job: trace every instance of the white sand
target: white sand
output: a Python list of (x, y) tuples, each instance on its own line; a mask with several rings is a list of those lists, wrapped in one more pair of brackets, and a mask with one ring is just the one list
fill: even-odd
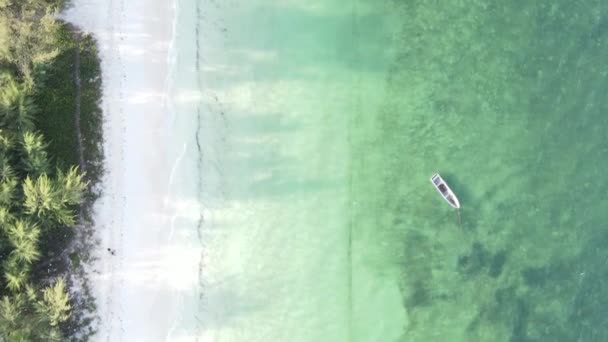
[[(172, 241), (171, 222), (176, 210), (170, 207), (171, 174), (180, 168), (179, 157), (170, 146), (172, 116), (167, 108), (168, 80), (175, 11), (173, 0), (74, 0), (74, 6), (63, 13), (63, 17), (95, 36), (98, 41), (101, 55), (104, 90), (103, 100), (106, 173), (102, 183), (103, 197), (97, 202), (95, 217), (99, 246), (93, 253), (98, 259), (89, 267), (100, 318), (97, 341), (152, 341), (175, 340), (171, 333), (180, 322), (180, 289), (190, 287), (180, 282), (179, 272), (190, 273), (178, 267), (183, 260), (190, 257), (187, 251), (178, 251)], [(108, 252), (107, 247), (115, 251), (115, 256)]]

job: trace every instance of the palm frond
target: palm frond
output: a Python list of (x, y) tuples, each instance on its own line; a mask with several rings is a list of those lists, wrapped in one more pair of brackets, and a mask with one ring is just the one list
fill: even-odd
[(13, 146), (13, 142), (10, 134), (9, 134), (5, 131), (1, 129), (0, 130), (0, 152), (7, 152)]
[(25, 210), (27, 214), (34, 215), (42, 217), (50, 213), (54, 206), (54, 202), (56, 199), (55, 189), (51, 181), (46, 174), (42, 174), (37, 178), (35, 182), (28, 176), (23, 182), (24, 204)]
[(21, 308), (18, 301), (13, 300), (7, 296), (3, 296), (0, 300), (0, 319), (5, 321), (11, 324), (13, 324), (17, 321), (20, 316)]
[(11, 271), (5, 271), (5, 275), (4, 273), (7, 288), (13, 292), (18, 292), (25, 284), (27, 280), (27, 273), (22, 270), (13, 270)]
[(69, 186), (72, 193), (66, 195), (46, 174), (42, 174), (37, 178), (35, 182), (28, 176), (23, 183), (24, 204), (25, 212), (44, 221), (54, 221), (64, 225), (71, 226), (75, 225), (75, 216), (73, 212), (69, 207), (72, 203), (71, 201), (75, 201), (79, 200), (81, 195), (77, 193), (87, 184), (82, 183), (80, 176), (71, 176), (58, 186)]
[(62, 201), (70, 205), (76, 205), (81, 203), (83, 194), (89, 184), (86, 180), (85, 182), (84, 179), (85, 174), (79, 172), (78, 167), (73, 166), (69, 169), (67, 173), (65, 174), (60, 170), (57, 171), (57, 185), (60, 190), (62, 197)]
[(0, 156), (0, 180), (2, 180), (12, 178), (15, 176), (15, 172), (7, 155), (2, 155), (4, 156)]
[(7, 207), (11, 207), (14, 203), (15, 191), (17, 187), (17, 181), (13, 178), (8, 178), (1, 182), (0, 183), (0, 205)]
[(44, 141), (42, 135), (28, 131), (24, 133), (23, 132), (21, 144), (23, 156), (23, 161), (22, 159), (23, 166), (27, 173), (35, 177), (47, 172), (49, 169), (49, 162), (46, 150), (47, 145)]
[(1, 207), (0, 205), (0, 227), (4, 229), (7, 229), (8, 225), (14, 220), (14, 217), (6, 207)]
[(11, 253), (12, 257), (13, 256), (19, 260), (24, 262), (30, 264), (39, 259), (40, 255), (36, 244), (26, 239), (21, 240), (11, 241), (12, 245), (13, 245), (14, 249)]
[(0, 89), (0, 127), (7, 128), (18, 131), (25, 131), (33, 129), (33, 116), (36, 111), (36, 108), (26, 89), (27, 87), (18, 83), (18, 82), (13, 79), (7, 79)]
[(56, 326), (60, 323), (66, 321), (70, 316), (71, 307), (70, 300), (65, 287), (65, 283), (63, 279), (59, 279), (55, 284), (43, 290), (43, 300), (38, 302), (37, 307), (39, 312), (47, 317), (52, 327)]

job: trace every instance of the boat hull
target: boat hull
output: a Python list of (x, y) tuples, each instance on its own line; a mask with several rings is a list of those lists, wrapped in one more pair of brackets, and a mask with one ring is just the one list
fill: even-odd
[(431, 182), (447, 203), (451, 206), (456, 209), (460, 209), (460, 202), (455, 194), (439, 174), (435, 173), (430, 179)]

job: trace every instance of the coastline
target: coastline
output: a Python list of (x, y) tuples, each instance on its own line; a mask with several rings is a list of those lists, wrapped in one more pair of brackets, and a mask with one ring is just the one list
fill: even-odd
[(94, 236), (96, 247), (91, 251), (92, 263), (85, 265), (96, 301), (98, 319), (96, 339), (110, 341), (163, 340), (172, 323), (171, 319), (177, 315), (171, 288), (161, 274), (171, 265), (167, 261), (166, 242), (168, 210), (167, 205), (169, 171), (168, 166), (169, 151), (167, 143), (170, 130), (167, 102), (169, 48), (172, 37), (173, 24), (170, 19), (175, 10), (171, 4), (120, 1), (114, 3), (74, 1), (62, 14), (63, 19), (92, 34), (97, 39), (101, 62), (103, 89), (102, 107), (104, 119), (104, 173), (100, 182), (101, 196), (93, 206)]
[[(329, 15), (328, 26), (319, 25), (319, 16), (252, 12), (252, 25), (241, 25), (243, 49), (239, 50), (234, 27), (229, 27), (232, 60), (217, 55), (217, 64), (204, 63), (208, 70), (238, 69), (238, 88), (226, 74), (206, 86), (218, 91), (220, 103), (214, 108), (233, 125), (217, 170), (223, 172), (225, 200), (217, 206), (209, 200), (204, 232), (210, 248), (203, 275), (207, 284), (204, 301), (202, 339), (225, 340), (285, 340), (354, 336), (360, 339), (391, 335), (409, 339), (500, 340), (565, 336), (570, 339), (601, 338), (601, 327), (602, 287), (606, 256), (602, 251), (601, 208), (588, 205), (603, 188), (589, 188), (603, 164), (588, 159), (579, 151), (605, 153), (603, 142), (571, 144), (585, 134), (601, 138), (601, 101), (581, 83), (602, 88), (606, 76), (579, 63), (601, 57), (606, 45), (585, 42), (586, 53), (554, 47), (555, 41), (577, 41), (580, 29), (553, 41), (548, 31), (523, 26), (539, 8), (503, 7), (494, 12), (455, 7), (443, 12), (421, 6), (419, 12), (397, 6), (390, 10), (398, 20), (384, 33), (394, 56), (387, 61), (388, 69), (378, 68), (377, 61), (364, 66), (379, 72), (377, 80), (347, 72), (343, 89), (323, 76), (336, 74), (335, 65), (345, 61), (358, 72), (366, 60), (325, 50), (338, 44), (311, 37), (328, 38), (327, 32), (353, 32), (333, 25), (340, 19)], [(103, 29), (91, 30), (118, 47), (105, 50), (105, 90), (111, 95), (105, 111), (118, 117), (106, 131), (113, 135), (107, 164), (113, 176), (97, 215), (101, 221), (97, 266), (105, 267), (95, 276), (101, 286), (96, 297), (107, 299), (100, 311), (103, 320), (99, 340), (179, 339), (186, 311), (182, 293), (190, 290), (190, 264), (181, 264), (192, 252), (185, 247), (178, 214), (191, 205), (172, 195), (173, 180), (192, 193), (194, 186), (182, 177), (193, 147), (176, 138), (166, 139), (174, 123), (168, 103), (157, 98), (167, 96), (169, 72), (145, 57), (150, 46), (136, 48), (121, 39), (155, 30), (121, 25), (132, 15), (124, 1), (109, 9), (99, 5), (83, 21), (95, 27), (93, 13), (104, 13), (102, 24), (117, 23), (125, 30), (107, 35)], [(437, 197), (428, 188), (427, 175), (438, 168), (452, 171), (455, 187), (470, 209), (463, 214), (466, 231), (458, 230), (451, 214), (436, 209)], [(320, 131), (321, 113), (376, 113), (373, 127), (345, 136), (368, 150), (334, 144), (345, 139), (328, 128), (348, 125), (335, 118)], [(503, 42), (530, 59), (525, 69), (543, 71), (530, 79), (519, 79), (519, 59), (504, 55)], [(354, 165), (358, 171), (350, 179), (356, 190), (315, 193), (329, 185), (342, 190), (344, 176), (322, 178)], [(526, 175), (540, 165), (550, 165), (560, 181), (546, 184)], [(141, 70), (159, 70), (149, 88), (161, 91), (141, 91)], [(299, 83), (290, 79), (306, 60), (316, 67)], [(165, 124), (143, 119), (140, 110), (154, 105), (167, 115), (152, 116)], [(531, 37), (539, 33), (536, 51), (514, 37)], [(243, 63), (243, 54), (271, 59), (266, 71), (263, 61)], [(558, 11), (555, 27), (567, 27), (569, 17)], [(559, 64), (543, 59), (548, 50), (564, 58)], [(346, 210), (353, 210), (350, 232), (343, 230)], [(371, 38), (355, 35), (346, 52)], [(583, 108), (584, 121), (574, 119), (568, 108)], [(530, 148), (529, 135), (541, 137), (542, 148)], [(573, 190), (570, 202), (558, 196), (568, 184)], [(131, 68), (120, 67), (123, 59), (142, 62)], [(314, 54), (286, 55), (301, 46)], [(363, 106), (345, 100), (366, 94)], [(295, 107), (294, 118), (314, 119), (291, 122), (285, 114)], [(340, 159), (349, 151), (362, 151), (358, 157)], [(497, 17), (522, 21), (503, 26)], [(526, 104), (533, 100), (538, 106), (534, 116)], [(354, 81), (362, 88), (343, 94)], [(106, 246), (116, 246), (116, 256), (107, 255)], [(378, 103), (370, 105), (371, 84)], [(471, 113), (470, 108), (484, 108), (484, 115)], [(564, 101), (557, 113), (553, 97)], [(133, 131), (140, 128), (154, 130), (154, 134)], [(205, 154), (207, 168), (216, 161)], [(505, 190), (496, 184), (503, 180), (509, 181)], [(430, 123), (429, 116), (436, 118), (445, 125)], [(474, 89), (487, 89), (483, 99)], [(353, 245), (343, 249), (346, 235)], [(386, 23), (384, 10), (376, 21)], [(450, 96), (432, 89), (449, 89)], [(486, 28), (498, 33), (489, 39)], [(303, 114), (314, 107), (316, 116)], [(173, 58), (167, 43), (166, 59)], [(323, 105), (330, 94), (336, 100)], [(210, 182), (208, 172), (200, 182)], [(456, 21), (450, 13), (462, 13)], [(541, 240), (547, 248), (535, 248)], [(211, 142), (210, 135), (197, 136)], [(200, 145), (213, 150), (213, 143)], [(298, 32), (308, 33), (298, 41)], [(469, 54), (477, 49), (485, 54)]]
[[(42, 257), (21, 252), (23, 277), (48, 290), (49, 283), (67, 284), (69, 305), (59, 309), (72, 313), (60, 325), (63, 340), (137, 341), (141, 340), (288, 341), (335, 340), (520, 340), (525, 339), (608, 340), (608, 333), (602, 328), (606, 267), (603, 188), (594, 181), (604, 167), (603, 100), (596, 90), (606, 86), (606, 73), (597, 66), (608, 46), (601, 32), (606, 7), (553, 7), (554, 14), (538, 17), (546, 8), (505, 3), (497, 7), (446, 6), (392, 4), (371, 14), (354, 5), (351, 13), (329, 1), (311, 5), (258, 1), (225, 3), (208, 2), (219, 12), (210, 14), (199, 1), (178, 0), (184, 11), (174, 9), (173, 24), (165, 22), (167, 3), (150, 9), (140, 0), (80, 0), (66, 15), (97, 38), (103, 56), (105, 178), (86, 194), (79, 220), (85, 227), (59, 227), (39, 243)], [(101, 88), (100, 69), (79, 76), (78, 50), (91, 59), (98, 55), (92, 37), (83, 34), (92, 50), (77, 45), (80, 30), (69, 31), (59, 57), (53, 59), (50, 79), (34, 102), (43, 107), (35, 126), (48, 141), (52, 164), (90, 166), (74, 142), (89, 144), (101, 134), (87, 117), (78, 121), (80, 86)], [(10, 340), (37, 325), (36, 311), (19, 303), (20, 284), (13, 269), (4, 265), (3, 298), (22, 310), (17, 319), (0, 318), (0, 340)], [(428, 174), (443, 169), (465, 205), (462, 224), (428, 186)], [(0, 243), (0, 258), (18, 255), (17, 242)], [(46, 340), (59, 329), (49, 325), (35, 332)], [(19, 202), (11, 199), (4, 204), (20, 214)], [(539, 182), (549, 174), (555, 182)], [(97, 225), (88, 222), (92, 210)], [(75, 132), (83, 124), (89, 132)]]

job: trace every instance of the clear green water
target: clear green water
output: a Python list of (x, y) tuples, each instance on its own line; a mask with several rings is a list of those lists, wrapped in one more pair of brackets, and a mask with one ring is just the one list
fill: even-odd
[[(605, 132), (608, 119), (608, 3), (600, 1), (328, 1), (280, 1), (260, 0), (217, 2), (182, 0), (179, 19), (181, 65), (199, 67), (180, 70), (186, 82), (201, 93), (183, 130), (198, 128), (198, 171), (196, 181), (203, 219), (199, 233), (204, 252), (200, 275), (201, 295), (195, 306), (198, 337), (210, 341), (608, 341), (608, 283), (607, 185), (603, 179), (608, 148)], [(461, 199), (461, 219), (442, 201), (427, 179), (435, 171), (441, 172)]]

